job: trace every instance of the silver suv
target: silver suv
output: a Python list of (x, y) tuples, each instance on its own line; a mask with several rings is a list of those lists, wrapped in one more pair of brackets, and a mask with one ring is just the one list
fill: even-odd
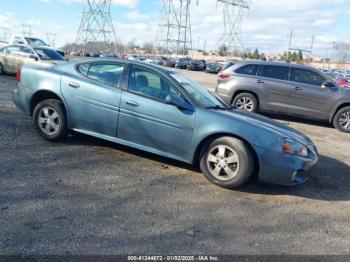
[(242, 61), (237, 63), (218, 74), (218, 84), (215, 92), (229, 105), (236, 108), (251, 112), (262, 111), (266, 111), (298, 116), (315, 120), (326, 120), (333, 124), (339, 131), (350, 133), (350, 89), (346, 89), (339, 86), (329, 76), (314, 68), (306, 66), (277, 62), (255, 61)]

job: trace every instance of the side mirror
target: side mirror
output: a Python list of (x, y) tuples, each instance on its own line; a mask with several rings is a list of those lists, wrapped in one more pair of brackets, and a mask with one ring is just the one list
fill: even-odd
[(189, 111), (193, 111), (193, 109), (192, 105), (187, 102), (181, 97), (173, 94), (169, 94), (165, 99), (165, 102), (168, 104), (173, 105), (179, 108), (180, 109), (188, 110)]
[(325, 81), (321, 86), (322, 89), (330, 88), (334, 88), (335, 86), (335, 84), (329, 81)]

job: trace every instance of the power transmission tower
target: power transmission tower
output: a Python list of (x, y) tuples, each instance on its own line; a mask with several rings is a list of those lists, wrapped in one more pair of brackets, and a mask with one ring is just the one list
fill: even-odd
[(111, 16), (111, 0), (82, 0), (83, 7), (83, 11), (81, 21), (77, 35), (76, 44), (83, 44), (85, 49), (87, 43), (91, 43), (98, 44), (98, 49), (102, 49), (106, 50), (109, 46), (113, 44), (117, 44), (117, 39)]
[(32, 30), (33, 26), (30, 24), (23, 24), (21, 25), (22, 29), (22, 35), (25, 36), (32, 36)]
[(230, 54), (234, 49), (242, 50), (243, 46), (241, 38), (241, 28), (244, 12), (244, 10), (248, 10), (249, 8), (248, 2), (245, 0), (217, 0), (217, 4), (222, 5), (224, 24), (224, 30), (222, 38), (220, 42), (226, 47), (226, 56)]
[(312, 36), (310, 49), (300, 48), (293, 45), (293, 40), (294, 34), (293, 29), (290, 34), (289, 40), (288, 51), (287, 58), (289, 61), (290, 57), (289, 58), (291, 51), (296, 51), (304, 53), (308, 53), (311, 58), (312, 54), (315, 39), (315, 35)]
[(10, 34), (9, 33), (9, 28), (7, 27), (0, 27), (0, 41), (5, 42), (6, 42), (10, 39), (8, 39)]
[(51, 33), (47, 32), (46, 35), (47, 40), (48, 42), (51, 47), (55, 47), (56, 38), (57, 34), (55, 33)]
[(192, 36), (191, 31), (190, 12), (190, 8), (191, 0), (163, 0), (162, 15), (158, 28), (158, 34), (157, 36), (161, 42), (164, 49), (166, 53), (174, 53), (178, 56), (179, 55), (187, 55), (188, 50), (192, 49)]

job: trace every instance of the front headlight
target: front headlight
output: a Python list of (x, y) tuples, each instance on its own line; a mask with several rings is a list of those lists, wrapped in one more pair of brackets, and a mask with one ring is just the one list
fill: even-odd
[(300, 143), (293, 140), (287, 139), (283, 139), (282, 142), (282, 151), (287, 154), (298, 155), (296, 156), (307, 157), (309, 153), (309, 152), (308, 148), (304, 145)]

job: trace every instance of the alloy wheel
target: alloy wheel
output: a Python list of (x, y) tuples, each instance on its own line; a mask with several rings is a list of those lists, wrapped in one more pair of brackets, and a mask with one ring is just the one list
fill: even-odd
[(46, 106), (42, 108), (41, 108), (38, 115), (38, 124), (40, 128), (45, 134), (50, 136), (56, 133), (59, 129), (61, 121), (59, 116), (55, 109), (51, 107)]
[(350, 130), (350, 111), (349, 111), (342, 113), (339, 118), (339, 124), (342, 128), (346, 130)]
[(251, 98), (247, 97), (240, 97), (236, 102), (235, 107), (238, 109), (244, 110), (245, 111), (252, 112), (254, 108), (254, 104)]
[(229, 180), (236, 176), (238, 172), (239, 168), (239, 161), (238, 154), (231, 148), (227, 146), (223, 145), (219, 145), (212, 148), (208, 154), (206, 162), (209, 170), (212, 175), (216, 178), (224, 181)]

